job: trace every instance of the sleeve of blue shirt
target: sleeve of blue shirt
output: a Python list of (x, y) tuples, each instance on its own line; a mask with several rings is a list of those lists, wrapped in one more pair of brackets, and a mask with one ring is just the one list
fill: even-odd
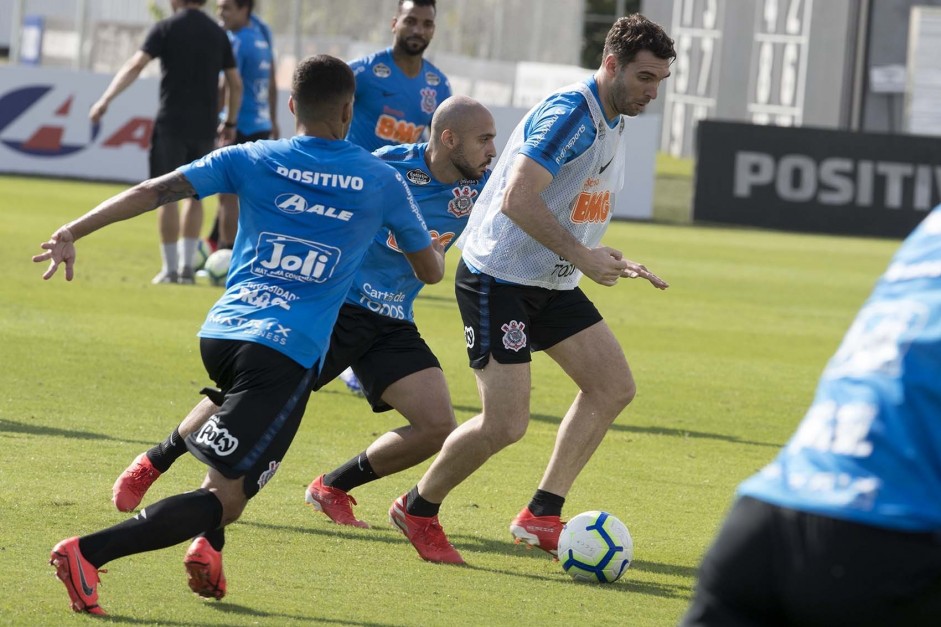
[(384, 218), (384, 226), (388, 228), (394, 233), (397, 244), (400, 250), (406, 253), (416, 252), (431, 245), (431, 239), (426, 224), (419, 208), (411, 193), (405, 180), (397, 171), (388, 166), (395, 177), (386, 189), (384, 196), (386, 207)]
[(595, 131), (588, 106), (581, 95), (576, 93), (565, 93), (552, 96), (542, 103), (526, 121), (524, 129), (524, 142), (519, 152), (534, 160), (555, 176), (563, 165), (580, 155), (590, 146), (594, 139)]
[(236, 172), (238, 159), (242, 151), (240, 146), (236, 145), (216, 150), (205, 156), (189, 164), (177, 168), (187, 179), (197, 192), (196, 197), (201, 199), (219, 193), (238, 193), (236, 182), (241, 179)]

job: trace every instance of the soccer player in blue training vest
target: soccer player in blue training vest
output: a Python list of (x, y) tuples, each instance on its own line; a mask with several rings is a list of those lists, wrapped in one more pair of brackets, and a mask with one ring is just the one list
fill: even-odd
[(357, 83), (354, 116), (348, 136), (349, 140), (371, 151), (386, 145), (420, 142), (438, 105), (451, 95), (450, 85), (445, 75), (436, 67), (424, 59), (423, 55), (435, 32), (436, 0), (399, 0), (396, 14), (392, 21), (393, 43), (391, 47), (351, 62)]
[[(338, 524), (365, 527), (369, 524), (356, 519), (351, 508), (355, 501), (349, 493), (355, 487), (409, 468), (433, 455), (456, 425), (447, 385), (438, 360), (418, 333), (413, 316), (413, 303), (423, 284), (416, 279), (391, 231), (379, 232), (359, 270), (334, 327), (324, 365), (312, 387), (316, 391), (337, 377), (339, 372), (351, 365), (364, 383), (367, 399), (376, 413), (396, 409), (409, 423), (383, 434), (358, 455), (328, 473), (317, 476), (305, 491), (305, 500)], [(495, 121), (487, 109), (470, 98), (459, 96), (448, 98), (434, 114), (429, 143), (384, 147), (374, 153), (406, 178), (433, 237), (447, 250), (464, 230), (476, 198), (490, 175), (487, 167), (494, 156)], [(114, 483), (113, 496), (116, 507), (123, 512), (136, 508), (153, 482), (187, 451), (183, 438), (201, 428), (219, 408), (208, 398), (200, 402), (166, 440), (138, 456)], [(191, 589), (204, 596), (222, 597), (227, 587), (220, 562), (225, 539), (221, 528), (194, 539), (185, 558)], [(211, 569), (209, 577), (199, 573)]]
[[(618, 19), (607, 35), (601, 66), (591, 78), (559, 90), (534, 107), (513, 131), (463, 235), (462, 258), (456, 272), (456, 291), (470, 363), (476, 376), (483, 411), (454, 430), (419, 484), (393, 502), (390, 515), (423, 557), (430, 538), (435, 547), (449, 546), (438, 521), (439, 508), (447, 494), (496, 453), (523, 437), (530, 419), (531, 350), (544, 350), (579, 387), (579, 393), (560, 424), (553, 454), (531, 502), (510, 523), (513, 537), (555, 555), (562, 524), (560, 517), (566, 494), (617, 416), (633, 398), (635, 385), (622, 348), (593, 304), (577, 286), (582, 273), (603, 286), (614, 286), (620, 278), (643, 278), (661, 290), (668, 285), (642, 265), (625, 259), (620, 251), (599, 244), (609, 222), (613, 198), (623, 184), (624, 153), (621, 143), (625, 115), (638, 115), (654, 97), (675, 55), (672, 41), (659, 26), (638, 15)], [(435, 552), (448, 558), (434, 561), (460, 562), (461, 556), (453, 549)]]
[[(233, 53), (243, 85), (243, 95), (235, 126), (235, 143), (279, 138), (276, 120), (277, 106), (277, 87), (275, 77), (275, 56), (270, 28), (253, 12), (255, 0), (217, 0), (217, 13), (231, 43)], [(232, 247), (237, 229), (238, 211), (238, 200), (234, 194), (218, 194), (219, 207), (211, 235), (207, 238), (213, 249)]]
[(933, 626), (941, 625), (941, 207), (936, 207), (902, 244), (820, 377), (814, 400), (792, 438), (767, 467), (740, 485), (737, 499), (700, 567), (698, 584), (691, 605), (681, 623), (684, 627), (770, 625), (802, 627)]
[(223, 392), (222, 407), (201, 430), (186, 439), (189, 451), (210, 467), (201, 488), (157, 502), (126, 522), (88, 535), (61, 540), (51, 551), (51, 562), (65, 585), (74, 611), (103, 614), (97, 598), (98, 570), (106, 563), (124, 556), (172, 546), (237, 520), (247, 503), (274, 476), (296, 432), (309, 397), (311, 383), (322, 366), (333, 325), (364, 256), (380, 229), (389, 228), (421, 281), (439, 282), (444, 272), (443, 250), (430, 236), (403, 176), (359, 147), (344, 140), (352, 114), (355, 80), (347, 63), (322, 54), (302, 61), (295, 70), (290, 107), (296, 118), (297, 137), (226, 147), (164, 176), (144, 182), (108, 200), (85, 215), (59, 228), (41, 247), (47, 251), (33, 257), (35, 262), (50, 261), (43, 278), (49, 279), (63, 263), (67, 280), (72, 280), (76, 240), (114, 222), (141, 214), (172, 200), (222, 192), (239, 193), (242, 209), (226, 291), (211, 309), (199, 333), (202, 358), (209, 375)]

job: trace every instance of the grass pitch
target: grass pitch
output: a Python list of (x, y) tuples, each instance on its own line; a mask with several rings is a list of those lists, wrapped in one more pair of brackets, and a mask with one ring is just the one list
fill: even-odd
[[(307, 482), (365, 448), (375, 436), (402, 423), (397, 413), (375, 415), (338, 382), (313, 396), (300, 432), (277, 477), (250, 504), (241, 521), (230, 527), (225, 551), (229, 593), (222, 602), (202, 602), (188, 591), (182, 566), (184, 545), (111, 562), (99, 590), (101, 603), (116, 623), (176, 625), (516, 625), (525, 620), (547, 625), (579, 624), (673, 626), (687, 606), (698, 562), (729, 504), (736, 484), (771, 459), (809, 405), (817, 377), (899, 242), (786, 234), (749, 230), (615, 223), (604, 240), (672, 283), (666, 293), (627, 279), (612, 289), (582, 282), (621, 341), (638, 382), (638, 398), (619, 418), (568, 497), (566, 515), (603, 508), (626, 522), (635, 541), (635, 562), (622, 580), (610, 586), (576, 584), (540, 551), (529, 552), (509, 543), (508, 522), (532, 495), (550, 452), (557, 425), (576, 392), (572, 384), (544, 354), (535, 356), (532, 421), (525, 439), (499, 454), (453, 493), (441, 512), (442, 523), (470, 565), (453, 567), (424, 563), (385, 518), (390, 501), (415, 483), (427, 464), (356, 489), (357, 515), (374, 525), (368, 530), (339, 528), (302, 504)], [(42, 268), (29, 260), (52, 230), (121, 188), (109, 185), (4, 177), (0, 182), (3, 279), (0, 283), (0, 582), (0, 624), (62, 624), (73, 621), (64, 590), (47, 564), (50, 547), (62, 538), (91, 532), (126, 519), (109, 503), (112, 481), (136, 455), (166, 435), (198, 398), (197, 390), (208, 382), (198, 356), (196, 332), (219, 290), (208, 286), (151, 286), (149, 281), (160, 265), (154, 215), (115, 225), (80, 242), (75, 281), (41, 281)], [(480, 407), (449, 279), (426, 289), (416, 306), (419, 328), (443, 363), (460, 422), (475, 414)], [(187, 455), (153, 487), (145, 503), (198, 486), (204, 469)], [(453, 274), (457, 252), (447, 262)]]

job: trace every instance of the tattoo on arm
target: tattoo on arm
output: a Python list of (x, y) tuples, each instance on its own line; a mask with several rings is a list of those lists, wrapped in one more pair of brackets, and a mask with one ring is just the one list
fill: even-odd
[(161, 176), (150, 181), (150, 187), (156, 192), (157, 200), (157, 206), (161, 206), (166, 204), (196, 195), (196, 192), (189, 180), (180, 172), (175, 171)]

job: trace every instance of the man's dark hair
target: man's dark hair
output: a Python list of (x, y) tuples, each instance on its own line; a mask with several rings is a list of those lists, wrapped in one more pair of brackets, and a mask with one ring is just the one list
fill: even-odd
[(244, 9), (247, 5), (248, 9), (248, 14), (251, 15), (254, 9), (254, 0), (234, 0), (235, 5), (240, 9)]
[(429, 6), (433, 8), (436, 13), (436, 0), (398, 0), (398, 5), (397, 14), (401, 12), (402, 6), (407, 2), (412, 2), (416, 6)]
[(349, 66), (343, 61), (335, 57), (321, 54), (308, 57), (302, 60), (295, 69), (292, 82), (292, 93), (298, 118), (305, 120), (311, 120), (328, 109), (350, 100), (355, 92), (355, 77)]
[(618, 19), (611, 28), (606, 36), (603, 55), (614, 54), (620, 66), (630, 63), (640, 51), (647, 50), (660, 59), (675, 59), (676, 55), (674, 47), (674, 42), (659, 25), (651, 21), (639, 13), (635, 13)]

